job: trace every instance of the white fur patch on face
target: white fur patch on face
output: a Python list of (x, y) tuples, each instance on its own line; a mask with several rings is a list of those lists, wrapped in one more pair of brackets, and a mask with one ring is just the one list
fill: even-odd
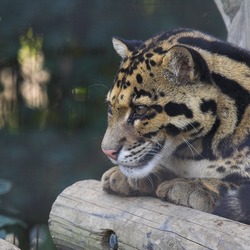
[(144, 165), (136, 166), (126, 166), (121, 163), (122, 164), (118, 164), (119, 167), (123, 174), (127, 176), (127, 177), (136, 178), (143, 178), (147, 176), (151, 173), (152, 173), (155, 167), (160, 163), (162, 159), (171, 155), (174, 150), (174, 149), (171, 142), (168, 140), (167, 140), (164, 145), (161, 152), (155, 155), (149, 162)]
[(161, 157), (157, 156), (158, 157), (155, 157), (149, 162), (145, 165), (137, 167), (124, 166), (120, 165), (119, 166), (120, 169), (122, 173), (128, 177), (135, 178), (142, 178), (147, 176), (152, 172), (154, 168), (158, 163), (159, 162)]

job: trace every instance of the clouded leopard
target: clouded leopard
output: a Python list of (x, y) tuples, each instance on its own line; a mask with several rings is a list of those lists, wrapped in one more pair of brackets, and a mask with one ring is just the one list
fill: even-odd
[(121, 65), (112, 87), (107, 95), (108, 111), (108, 127), (102, 142), (102, 150), (117, 167), (110, 168), (102, 177), (103, 189), (108, 192), (124, 196), (149, 195), (177, 204), (209, 212), (250, 224), (250, 81), (250, 53), (233, 45), (219, 40), (211, 36), (198, 31), (185, 29), (177, 29), (169, 32), (165, 32), (151, 38), (144, 42), (135, 40), (126, 40), (118, 38), (113, 38), (113, 46), (122, 59)]

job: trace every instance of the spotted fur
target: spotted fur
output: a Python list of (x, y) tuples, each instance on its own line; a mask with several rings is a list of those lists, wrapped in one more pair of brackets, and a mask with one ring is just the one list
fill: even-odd
[(119, 166), (111, 169), (102, 176), (103, 188), (108, 192), (123, 195), (151, 195), (178, 204), (210, 212), (246, 223), (250, 223), (250, 198), (247, 194), (250, 190), (250, 148), (250, 55), (247, 51), (198, 31), (183, 29), (179, 29), (159, 34), (144, 42), (113, 38), (113, 44), (115, 49), (122, 58), (121, 65), (113, 86), (107, 95), (108, 109), (108, 127), (102, 143), (102, 148), (113, 163)]

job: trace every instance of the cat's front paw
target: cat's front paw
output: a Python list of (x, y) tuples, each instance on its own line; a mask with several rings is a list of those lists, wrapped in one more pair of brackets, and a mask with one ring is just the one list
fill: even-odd
[(166, 181), (160, 184), (156, 192), (158, 198), (175, 204), (189, 207), (203, 211), (210, 212), (214, 209), (217, 198), (217, 194), (204, 185), (202, 181), (196, 180), (178, 178), (170, 181)]
[(113, 167), (104, 173), (101, 180), (103, 189), (105, 191), (112, 194), (115, 194), (123, 196), (130, 196), (132, 192), (132, 190), (128, 182), (128, 178), (120, 171), (119, 167)]

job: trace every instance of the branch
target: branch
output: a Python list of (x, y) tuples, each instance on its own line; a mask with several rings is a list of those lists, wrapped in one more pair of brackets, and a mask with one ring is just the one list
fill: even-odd
[[(119, 249), (124, 249), (128, 250), (137, 249), (233, 249), (249, 249), (250, 243), (250, 226), (192, 209), (174, 205), (167, 203), (155, 198), (145, 197), (120, 197), (107, 194), (102, 191), (100, 182), (92, 180), (78, 182), (64, 190), (58, 197), (52, 207), (50, 215), (49, 224), (50, 231), (56, 246), (60, 249), (110, 249), (109, 242), (114, 245), (117, 237)], [(112, 249), (118, 249), (114, 246)]]
[(250, 1), (248, 0), (214, 0), (221, 14), (227, 29), (228, 33), (228, 41), (246, 49), (250, 49), (250, 25), (249, 27), (250, 19)]

